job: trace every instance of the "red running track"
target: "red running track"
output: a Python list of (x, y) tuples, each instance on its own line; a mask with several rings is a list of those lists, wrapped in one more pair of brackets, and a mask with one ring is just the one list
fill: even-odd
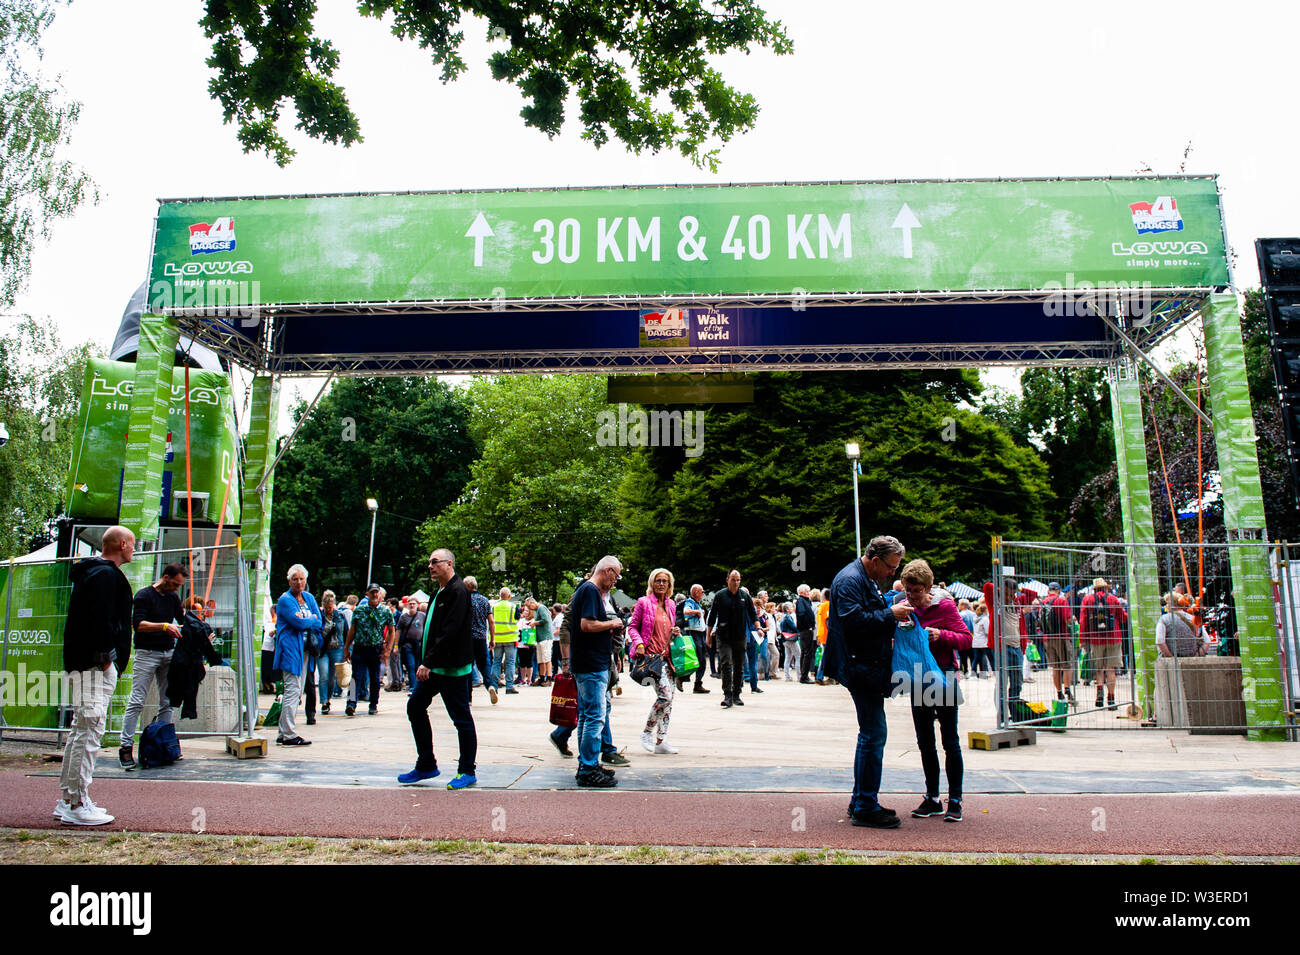
[[(784, 793), (698, 793), (614, 791), (462, 791), (417, 787), (399, 790), (104, 779), (95, 782), (93, 798), (117, 817), (106, 830), (191, 833), (200, 808), (207, 833), (335, 837), (461, 839), (519, 843), (817, 848), (938, 852), (1230, 856), (1300, 856), (1300, 794), (1076, 795), (979, 795), (967, 797), (964, 822), (952, 825), (937, 817), (915, 821), (908, 816), (915, 797), (895, 796), (886, 801), (905, 818), (900, 830), (880, 831), (851, 827), (846, 816), (847, 795)], [(0, 772), (0, 827), (32, 829), (61, 828), (51, 815), (58, 793), (56, 779)]]

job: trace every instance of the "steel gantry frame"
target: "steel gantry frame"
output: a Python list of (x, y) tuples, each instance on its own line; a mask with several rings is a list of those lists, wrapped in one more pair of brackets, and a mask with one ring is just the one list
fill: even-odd
[(952, 367), (1037, 366), (1099, 367), (1117, 360), (1126, 345), (1112, 330), (1100, 341), (942, 342), (895, 344), (652, 349), (493, 350), (486, 351), (315, 353), (286, 355), (279, 352), (285, 320), (315, 315), (480, 316), (513, 312), (599, 312), (668, 305), (727, 307), (818, 309), (852, 305), (986, 305), (1035, 303), (1065, 309), (1074, 315), (1127, 316), (1128, 335), (1145, 350), (1171, 335), (1205, 305), (1211, 290), (1199, 287), (1100, 293), (1040, 291), (824, 293), (795, 298), (791, 295), (622, 297), (571, 299), (502, 299), (400, 303), (334, 303), (223, 310), (174, 308), (163, 311), (176, 318), (184, 333), (251, 369), (288, 377), (307, 377), (332, 373), (341, 376), (399, 376), (436, 373), (580, 373), (625, 374), (661, 370), (711, 372), (722, 370), (846, 370), (874, 367), (913, 369), (940, 364)]

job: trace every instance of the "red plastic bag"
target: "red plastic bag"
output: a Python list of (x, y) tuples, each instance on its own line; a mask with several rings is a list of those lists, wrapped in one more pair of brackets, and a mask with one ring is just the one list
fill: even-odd
[(561, 672), (556, 675), (553, 682), (550, 712), (550, 723), (559, 727), (575, 728), (578, 723), (578, 710), (575, 678), (569, 672)]

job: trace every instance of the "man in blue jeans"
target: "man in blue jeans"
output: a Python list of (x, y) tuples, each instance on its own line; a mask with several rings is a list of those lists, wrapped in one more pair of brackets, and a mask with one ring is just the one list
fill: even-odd
[(888, 606), (879, 589), (895, 577), (905, 557), (905, 547), (894, 537), (882, 536), (872, 539), (861, 559), (853, 561), (838, 573), (831, 587), (827, 640), (823, 655), (825, 670), (849, 690), (856, 709), (859, 728), (854, 765), (854, 785), (849, 811), (853, 825), (884, 829), (895, 829), (902, 823), (894, 810), (881, 807), (877, 799), (882, 777), (883, 753), (887, 735), (884, 700), (892, 685), (892, 646), (895, 623), (908, 618), (909, 610), (903, 601)]
[[(619, 752), (613, 741), (611, 725), (608, 715), (612, 706), (613, 691), (606, 680), (605, 701), (606, 718), (601, 736), (600, 750), (602, 766), (623, 766), (630, 765), (630, 761)], [(555, 727), (548, 737), (562, 756), (570, 757), (574, 755), (567, 745), (576, 730), (576, 727)], [(578, 688), (579, 706), (581, 706), (581, 689)], [(575, 674), (575, 684), (577, 679)]]
[(613, 771), (601, 766), (602, 740), (610, 738), (608, 696), (612, 633), (622, 630), (623, 622), (606, 602), (609, 594), (619, 577), (622, 563), (612, 556), (606, 556), (597, 563), (589, 580), (583, 582), (574, 593), (571, 604), (571, 670), (577, 683), (579, 764), (575, 778), (580, 787), (609, 788), (618, 784)]

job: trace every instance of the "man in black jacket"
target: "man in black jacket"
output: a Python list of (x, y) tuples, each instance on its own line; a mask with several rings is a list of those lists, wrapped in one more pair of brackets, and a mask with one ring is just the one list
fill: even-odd
[[(174, 650), (181, 633), (178, 623), (184, 620), (184, 611), (179, 593), (188, 576), (184, 566), (171, 562), (164, 569), (158, 581), (137, 591), (133, 600), (132, 622), (136, 655), (135, 664), (132, 670), (132, 690), (125, 709), (120, 739), (119, 762), (125, 770), (130, 771), (136, 768), (133, 752), (134, 737), (149, 689), (156, 681), (158, 688), (158, 710), (154, 721), (174, 722), (168, 694), (168, 677)], [(121, 668), (125, 668), (126, 660), (119, 658)]]
[(470, 709), (471, 683), (474, 655), (471, 622), (471, 597), (461, 578), (455, 574), (453, 553), (443, 548), (432, 552), (428, 565), (430, 574), (440, 587), (427, 613), (420, 653), (420, 664), (414, 677), (418, 682), (408, 701), (407, 711), (418, 754), (415, 769), (398, 777), (399, 783), (414, 784), (439, 776), (433, 748), (433, 735), (427, 711), (435, 695), (441, 694), (448, 715), (457, 729), (459, 744), (458, 774), (446, 785), (449, 790), (460, 790), (476, 784), (477, 735)]
[(887, 737), (884, 699), (892, 691), (892, 652), (895, 624), (908, 618), (910, 610), (905, 600), (887, 604), (880, 590), (896, 576), (905, 557), (905, 547), (894, 537), (880, 536), (871, 540), (862, 558), (853, 560), (837, 574), (829, 592), (828, 634), (823, 657), (824, 671), (848, 688), (856, 709), (859, 728), (854, 766), (854, 786), (849, 810), (853, 825), (885, 829), (899, 828), (900, 821), (894, 810), (881, 807), (877, 799), (882, 779), (883, 753)]
[(135, 539), (131, 530), (115, 525), (104, 532), (100, 557), (79, 561), (70, 571), (72, 589), (64, 636), (64, 668), (69, 674), (69, 701), (74, 710), (74, 722), (64, 752), (60, 782), (61, 798), (54, 810), (55, 817), (68, 824), (94, 826), (112, 822), (114, 817), (92, 803), (88, 792), (118, 672), (117, 664), (124, 666), (130, 650), (132, 599), (131, 586), (119, 567), (133, 558)]
[(740, 571), (732, 569), (727, 578), (727, 586), (716, 593), (709, 610), (707, 644), (718, 647), (724, 694), (721, 706), (745, 705), (740, 698), (743, 684), (747, 645), (750, 631), (757, 625), (757, 616), (752, 598), (741, 585)]

